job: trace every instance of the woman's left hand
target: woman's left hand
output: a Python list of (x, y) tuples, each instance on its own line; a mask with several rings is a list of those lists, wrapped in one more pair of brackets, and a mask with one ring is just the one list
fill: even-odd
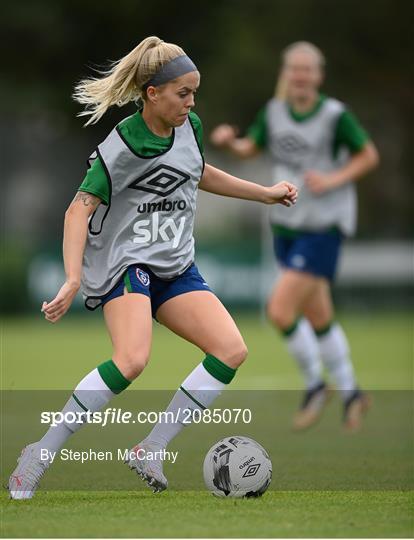
[(311, 170), (306, 172), (304, 177), (306, 185), (311, 192), (317, 195), (324, 193), (330, 190), (334, 189), (338, 186), (335, 180), (331, 174), (327, 173), (323, 173), (318, 171), (313, 171)]
[(298, 195), (298, 190), (295, 185), (285, 181), (282, 181), (275, 185), (270, 187), (266, 188), (267, 193), (264, 202), (267, 204), (273, 204), (278, 203), (288, 207), (296, 203)]

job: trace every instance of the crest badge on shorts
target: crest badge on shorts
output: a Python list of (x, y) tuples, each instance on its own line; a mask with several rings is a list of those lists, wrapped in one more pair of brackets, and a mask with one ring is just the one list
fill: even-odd
[(292, 257), (291, 261), (292, 265), (297, 268), (304, 268), (306, 264), (306, 258), (301, 254), (296, 254)]
[(136, 268), (136, 275), (138, 279), (144, 286), (148, 286), (150, 283), (150, 279), (148, 274), (139, 268)]

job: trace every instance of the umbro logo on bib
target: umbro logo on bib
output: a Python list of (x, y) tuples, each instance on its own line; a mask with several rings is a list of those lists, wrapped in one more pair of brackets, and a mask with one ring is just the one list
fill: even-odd
[(190, 177), (188, 174), (168, 165), (161, 164), (133, 181), (128, 187), (134, 189), (151, 193), (164, 197), (168, 196), (172, 193), (181, 185), (188, 181)]
[(289, 154), (294, 153), (298, 153), (302, 154), (308, 151), (309, 149), (307, 142), (301, 137), (295, 133), (284, 133), (279, 135), (279, 138), (277, 142), (278, 150), (280, 152)]

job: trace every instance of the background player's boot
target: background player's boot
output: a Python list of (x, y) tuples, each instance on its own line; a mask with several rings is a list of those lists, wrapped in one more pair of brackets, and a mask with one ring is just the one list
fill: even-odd
[(363, 415), (367, 412), (371, 405), (371, 398), (366, 392), (356, 389), (354, 393), (344, 402), (344, 428), (346, 432), (351, 433), (357, 432), (361, 428)]
[(38, 443), (34, 443), (25, 447), (22, 451), (20, 456), (17, 461), (19, 463), (9, 478), (8, 487), (10, 494), (10, 498), (15, 499), (28, 499), (32, 498), (36, 490), (43, 475), (49, 466), (49, 461), (40, 460)]
[(323, 412), (325, 406), (329, 401), (332, 396), (332, 389), (324, 382), (322, 382), (314, 388), (306, 391), (300, 408), (296, 414), (293, 421), (293, 429), (297, 431), (304, 430), (315, 424), (320, 418)]
[(169, 483), (163, 473), (163, 467), (161, 459), (148, 459), (146, 456), (148, 452), (155, 452), (161, 449), (160, 447), (151, 445), (151, 444), (144, 441), (134, 447), (129, 453), (129, 457), (125, 462), (131, 470), (135, 470), (138, 475), (142, 478), (153, 491), (155, 493), (160, 492), (167, 489)]

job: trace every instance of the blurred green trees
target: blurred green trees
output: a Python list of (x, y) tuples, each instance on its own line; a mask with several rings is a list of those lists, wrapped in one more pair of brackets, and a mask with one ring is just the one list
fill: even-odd
[[(73, 159), (82, 164), (91, 149), (119, 119), (134, 110), (111, 111), (95, 128), (81, 131), (82, 120), (75, 118), (79, 107), (69, 98), (75, 82), (106, 62), (120, 57), (151, 33), (180, 44), (196, 62), (202, 74), (202, 84), (197, 99), (197, 111), (203, 119), (206, 134), (217, 122), (226, 121), (238, 124), (243, 131), (252, 120), (258, 108), (272, 95), (281, 51), (287, 44), (300, 39), (312, 40), (327, 54), (327, 78), (324, 91), (348, 103), (371, 134), (381, 153), (381, 167), (360, 185), (360, 233), (364, 236), (408, 237), (411, 233), (411, 174), (413, 170), (413, 154), (409, 145), (413, 122), (412, 67), (413, 52), (412, 31), (414, 4), (411, 0), (227, 0), (192, 1), (160, 0), (154, 2), (139, 0), (22, 0), (18, 2), (3, 0), (3, 15), (0, 26), (3, 45), (0, 111), (5, 127), (0, 133), (0, 138), (10, 137), (14, 150), (7, 151), (3, 173), (6, 183), (13, 173), (16, 160), (24, 158), (20, 151), (20, 132), (13, 133), (13, 126), (39, 122), (39, 118), (49, 118), (57, 134), (76, 137), (82, 149)], [(82, 175), (80, 166), (76, 175)]]

